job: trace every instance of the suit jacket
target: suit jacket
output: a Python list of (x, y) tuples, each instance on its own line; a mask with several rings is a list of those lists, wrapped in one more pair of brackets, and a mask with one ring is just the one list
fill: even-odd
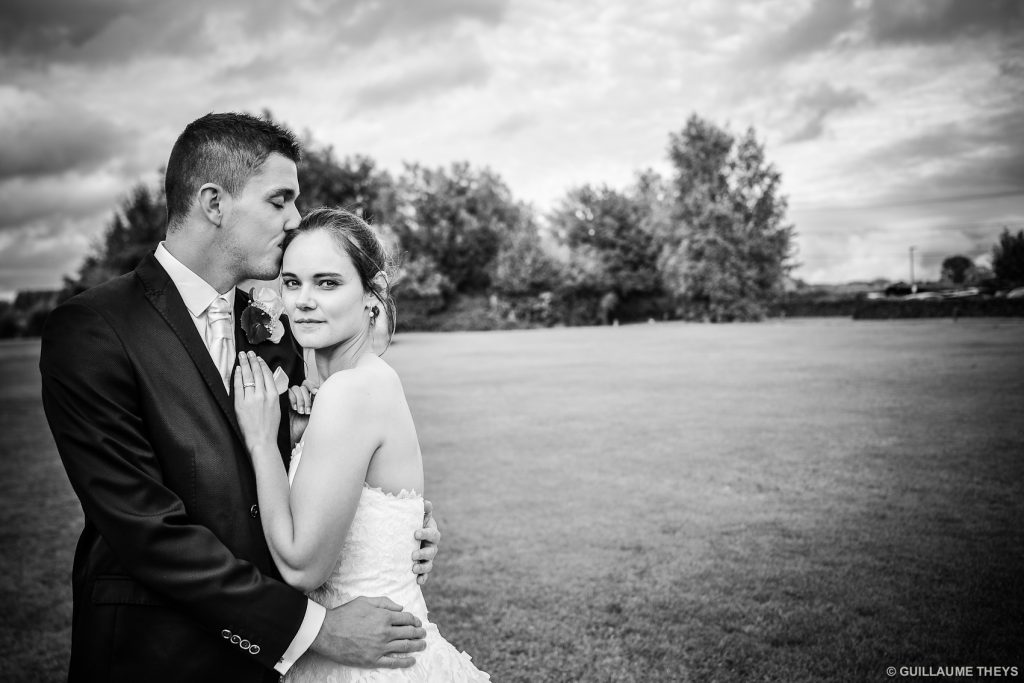
[[(52, 312), (44, 329), (40, 362), (44, 409), (68, 477), (83, 507), (85, 525), (74, 557), (72, 645), (69, 681), (267, 681), (279, 678), (272, 669), (297, 632), (305, 614), (307, 598), (280, 581), (260, 527), (254, 475), (233, 410), (233, 402), (173, 282), (151, 254), (134, 271), (68, 300)], [(290, 333), (278, 344), (265, 342), (254, 349), (274, 368), (282, 366), (293, 385), (302, 381), (301, 361)], [(283, 395), (279, 443), (286, 458), (289, 451), (287, 400)], [(235, 332), (238, 352), (252, 348), (241, 331)], [(247, 298), (239, 292), (236, 302), (236, 322)]]

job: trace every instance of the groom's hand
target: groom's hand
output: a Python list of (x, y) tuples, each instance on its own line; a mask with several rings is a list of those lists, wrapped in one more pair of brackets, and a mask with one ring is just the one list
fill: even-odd
[(414, 562), (413, 572), (417, 574), (417, 581), (421, 586), (427, 582), (429, 574), (433, 568), (433, 561), (438, 551), (438, 544), (441, 538), (441, 534), (432, 515), (432, 505), (429, 500), (424, 500), (424, 518), (423, 527), (414, 533), (414, 538), (420, 542), (420, 548), (413, 552), (412, 557)]
[(288, 389), (288, 396), (291, 409), (289, 412), (291, 443), (296, 444), (301, 440), (309, 419), (314, 398), (319, 389), (309, 379), (303, 381), (301, 385), (293, 386)]
[(413, 615), (402, 611), (402, 607), (385, 597), (359, 597), (341, 606), (328, 610), (323, 624), (310, 649), (344, 665), (371, 668), (404, 668), (414, 665), (415, 659), (407, 653), (422, 651), (426, 647), (424, 638), (426, 634), (419, 620)]

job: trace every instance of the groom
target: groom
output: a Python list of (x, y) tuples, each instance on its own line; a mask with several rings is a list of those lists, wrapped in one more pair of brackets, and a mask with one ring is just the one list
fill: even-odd
[[(289, 333), (279, 342), (249, 340), (238, 324), (248, 298), (234, 288), (245, 279), (273, 279), (279, 272), (284, 232), (297, 226), (299, 146), (291, 132), (269, 122), (242, 114), (210, 114), (188, 125), (174, 146), (166, 169), (167, 239), (133, 271), (69, 300), (52, 312), (43, 334), (40, 364), (45, 412), (65, 469), (84, 510), (85, 525), (74, 556), (70, 681), (275, 681), (308, 649), (353, 666), (407, 667), (414, 663), (409, 653), (425, 648), (419, 621), (386, 598), (361, 598), (327, 611), (281, 581), (262, 533), (254, 476), (229, 397), (231, 372), (239, 351), (255, 350), (295, 386), (303, 380), (302, 364)], [(433, 523), (416, 534), (429, 545), (418, 552), (416, 572), (429, 572), (439, 535)], [(281, 420), (280, 447), (289, 453), (288, 420)]]

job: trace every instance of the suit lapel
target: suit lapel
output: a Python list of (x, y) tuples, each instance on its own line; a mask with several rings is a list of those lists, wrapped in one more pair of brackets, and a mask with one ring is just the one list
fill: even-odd
[(223, 413), (240, 441), (244, 442), (230, 399), (220, 375), (203, 339), (199, 335), (191, 314), (186, 307), (176, 287), (154, 256), (150, 253), (137, 268), (136, 273), (144, 285), (146, 297), (172, 330), (185, 348)]

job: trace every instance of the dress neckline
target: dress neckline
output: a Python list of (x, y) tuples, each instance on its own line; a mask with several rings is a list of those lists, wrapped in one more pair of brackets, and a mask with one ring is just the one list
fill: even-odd
[(372, 491), (389, 498), (407, 500), (415, 500), (422, 499), (422, 495), (417, 493), (415, 489), (402, 489), (397, 493), (385, 491), (380, 487), (371, 485), (364, 481), (363, 486), (364, 490)]

